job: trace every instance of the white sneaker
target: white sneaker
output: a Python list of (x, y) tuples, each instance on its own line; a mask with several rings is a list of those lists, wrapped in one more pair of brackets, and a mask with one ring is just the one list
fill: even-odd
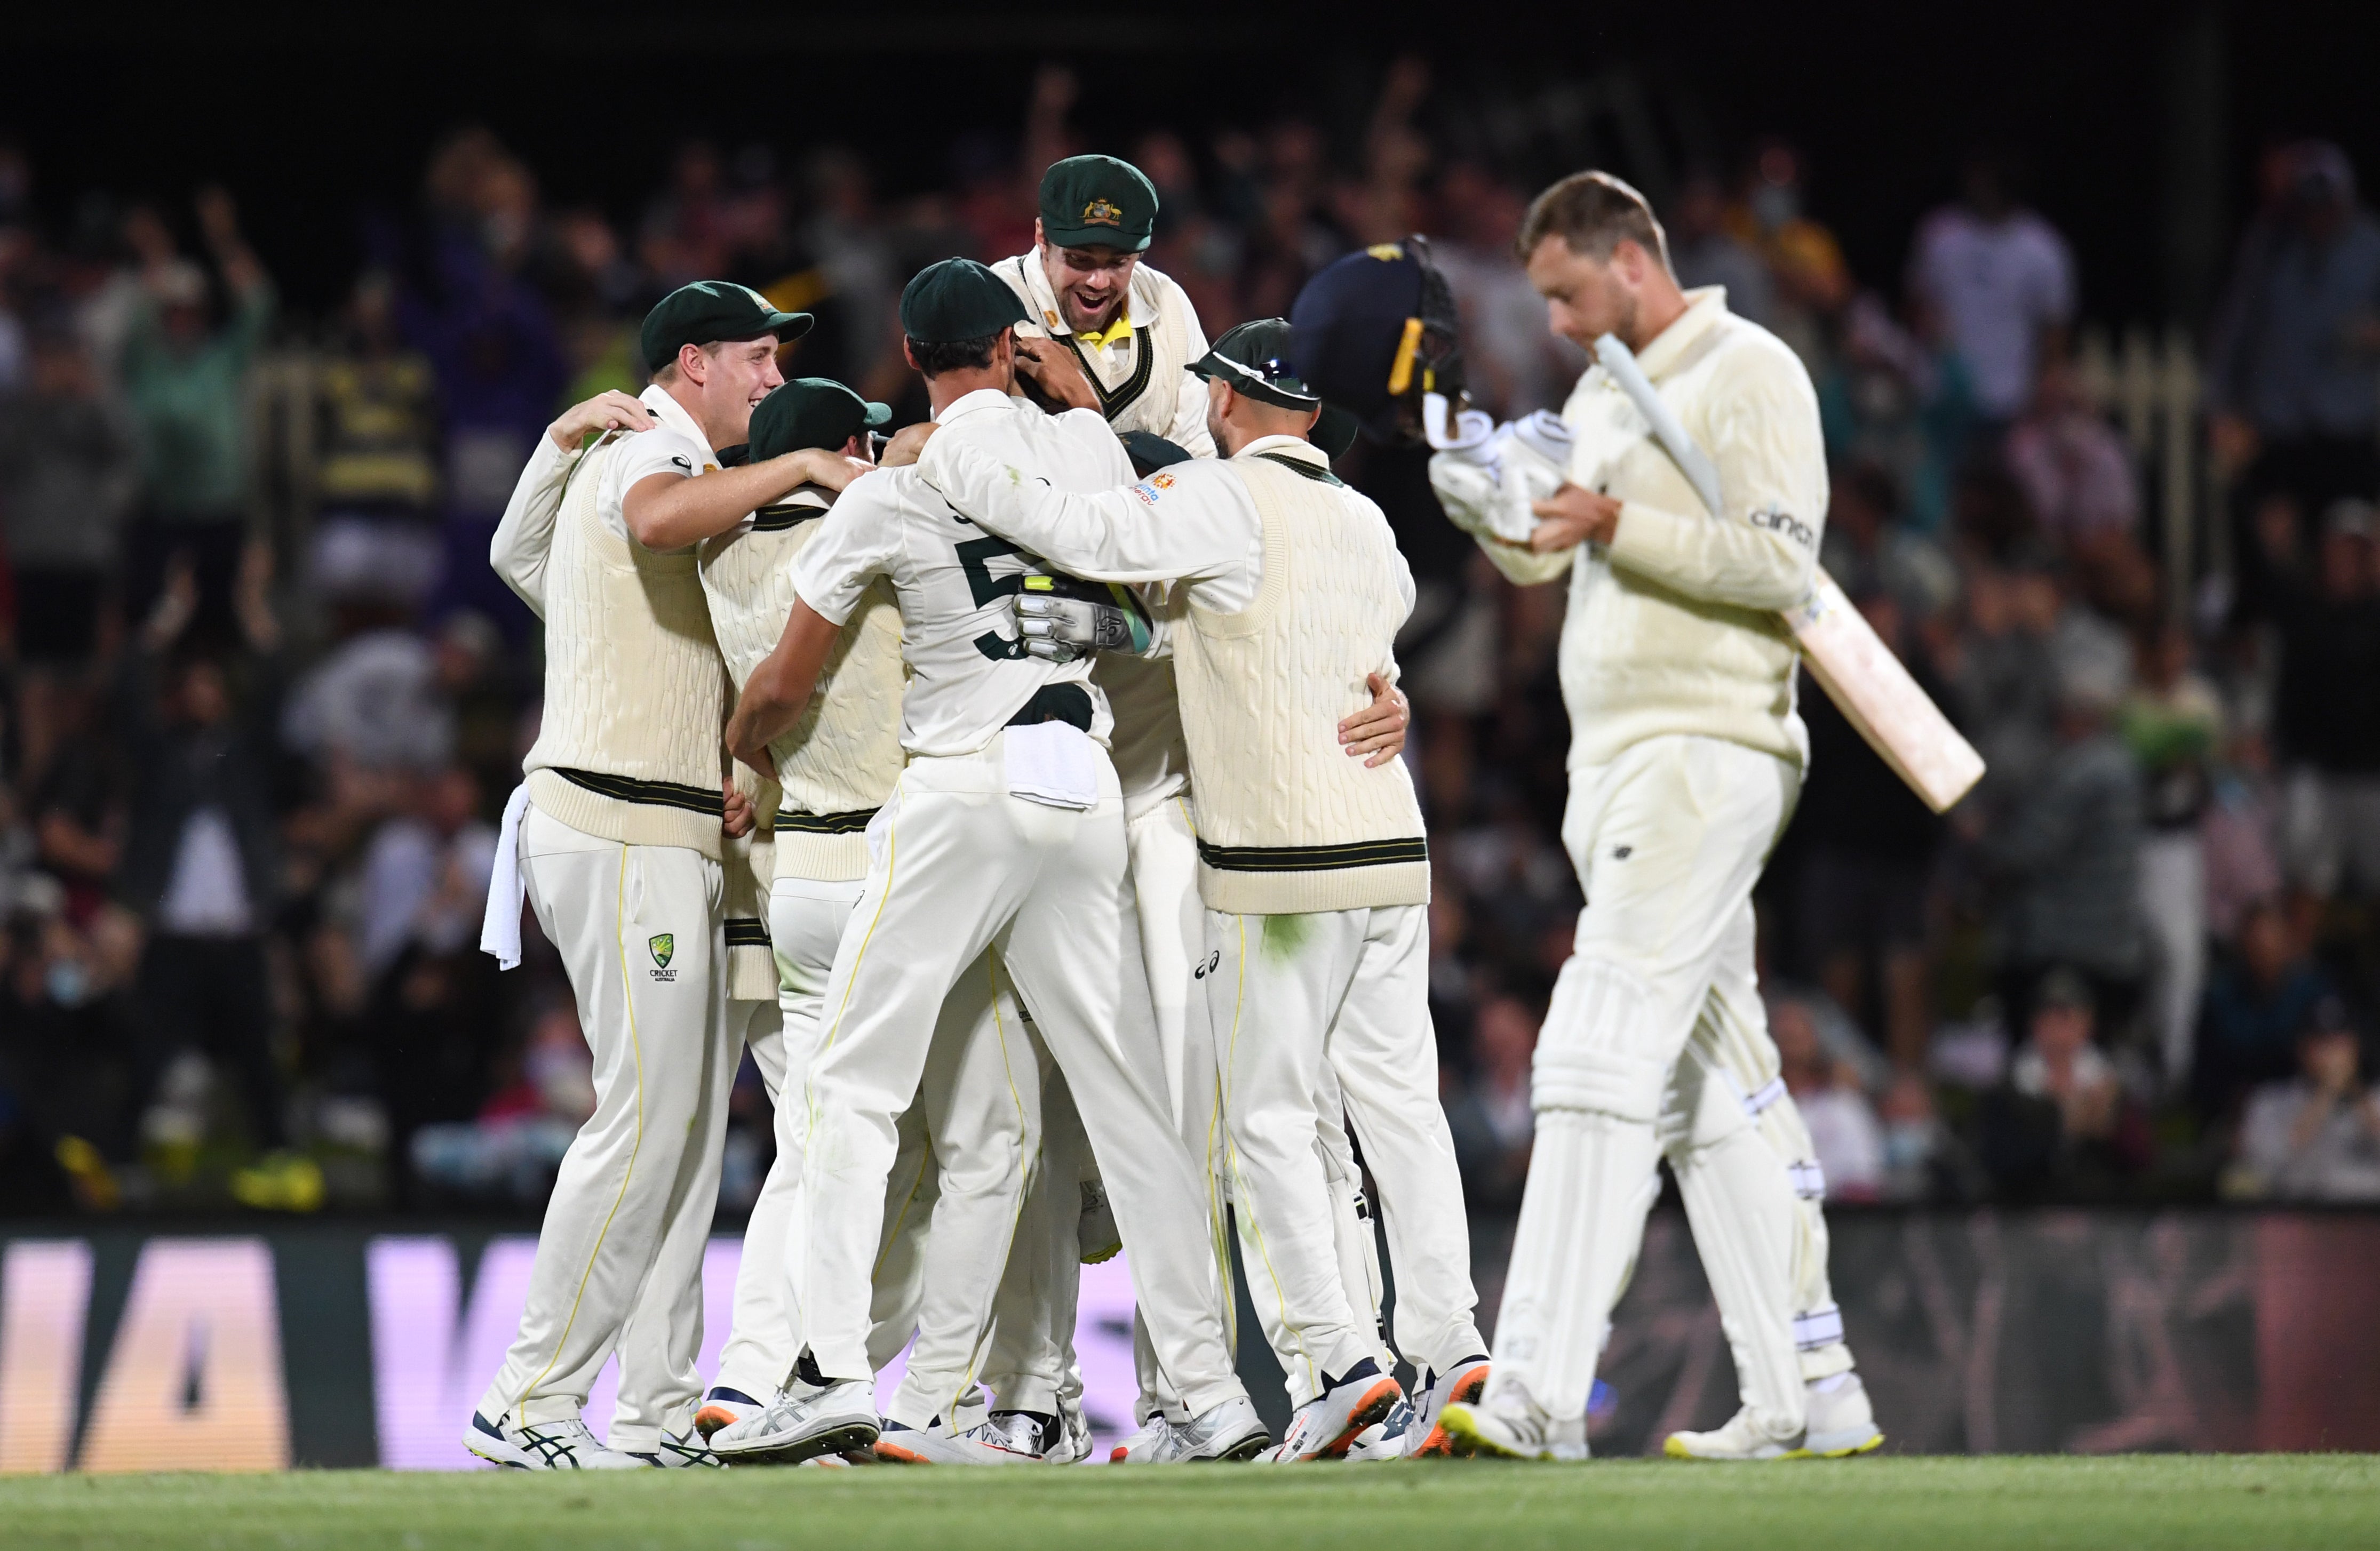
[(1475, 1357), (1458, 1363), (1443, 1375), (1425, 1371), (1413, 1408), (1414, 1424), (1405, 1435), (1406, 1455), (1413, 1458), (1445, 1457), (1452, 1453), (1452, 1443), (1439, 1421), (1448, 1404), (1475, 1404), (1483, 1393), (1491, 1370), (1487, 1357)]
[(1144, 1447), (1126, 1452), (1134, 1441), (1129, 1439), (1111, 1453), (1111, 1462), (1161, 1464), (1245, 1460), (1263, 1453), (1271, 1440), (1252, 1403), (1244, 1395), (1216, 1405), (1184, 1424), (1174, 1424), (1159, 1416), (1142, 1430), (1160, 1429), (1153, 1440)]
[(1556, 1423), (1532, 1405), (1512, 1408), (1489, 1405), (1484, 1395), (1478, 1402), (1450, 1402), (1440, 1411), (1438, 1424), (1447, 1436), (1452, 1456), (1467, 1458), (1493, 1458), (1529, 1460), (1584, 1460), (1589, 1457), (1583, 1414), (1569, 1424)]
[(608, 1448), (597, 1441), (582, 1418), (575, 1416), (558, 1421), (501, 1425), (492, 1424), (475, 1412), (461, 1442), (466, 1448), (478, 1457), (502, 1466), (532, 1470), (631, 1470), (647, 1468), (647, 1460)]
[(1282, 1442), (1264, 1457), (1266, 1462), (1281, 1463), (1344, 1458), (1352, 1443), (1370, 1426), (1384, 1422), (1404, 1395), (1394, 1378), (1379, 1371), (1377, 1363), (1367, 1358), (1344, 1378), (1295, 1412)]
[(1142, 1463), (1149, 1461), (1150, 1456), (1171, 1431), (1171, 1425), (1160, 1412), (1147, 1418), (1136, 1430), (1111, 1448), (1110, 1463)]
[(1029, 1462), (1038, 1458), (1038, 1451), (1021, 1453), (1003, 1448), (979, 1436), (990, 1427), (990, 1422), (965, 1433), (953, 1434), (939, 1423), (923, 1429), (911, 1428), (885, 1418), (874, 1447), (877, 1459), (884, 1462), (905, 1464), (1008, 1465)]
[(631, 1457), (657, 1468), (723, 1468), (723, 1461), (710, 1448), (698, 1430), (691, 1429), (683, 1436), (662, 1432), (652, 1451), (631, 1450)]
[(1400, 1400), (1385, 1421), (1369, 1426), (1350, 1444), (1344, 1458), (1350, 1462), (1366, 1462), (1400, 1460), (1407, 1457), (1416, 1413), (1409, 1402)]
[(1042, 1457), (1045, 1462), (1056, 1464), (1074, 1464), (1089, 1459), (1095, 1447), (1087, 1418), (1078, 1400), (1062, 1397), (1060, 1402), (1060, 1436)]
[(705, 1397), (694, 1419), (694, 1427), (706, 1441), (721, 1429), (758, 1414), (766, 1409), (766, 1403), (732, 1387), (714, 1386)]
[(713, 1450), (728, 1463), (795, 1463), (813, 1457), (870, 1448), (882, 1428), (875, 1409), (872, 1384), (852, 1379), (822, 1387), (800, 1383), (783, 1392), (761, 1412), (718, 1430), (710, 1440)]
[(1853, 1372), (1806, 1386), (1807, 1414), (1803, 1433), (1781, 1440), (1764, 1432), (1754, 1424), (1748, 1408), (1742, 1409), (1721, 1428), (1708, 1432), (1679, 1431), (1665, 1440), (1664, 1454), (1672, 1459), (1728, 1462), (1848, 1457), (1873, 1451), (1883, 1444), (1864, 1387)]

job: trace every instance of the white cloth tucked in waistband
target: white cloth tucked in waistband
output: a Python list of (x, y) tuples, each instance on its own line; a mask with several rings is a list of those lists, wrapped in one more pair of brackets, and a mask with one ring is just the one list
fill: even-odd
[(510, 795), (500, 824), (480, 939), (481, 951), (498, 959), (501, 971), (516, 968), (522, 960), (521, 915), (525, 900), (525, 881), (519, 864), (519, 832), (529, 805), (528, 787), (523, 782)]
[(1099, 751), (1088, 735), (1070, 723), (1053, 721), (1026, 725), (1013, 725), (1004, 730), (1004, 774), (1008, 791), (1016, 797), (1061, 808), (1087, 809), (1099, 801)]

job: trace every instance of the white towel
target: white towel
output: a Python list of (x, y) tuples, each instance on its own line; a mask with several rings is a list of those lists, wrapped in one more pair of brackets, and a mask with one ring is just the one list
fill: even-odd
[(498, 832), (480, 940), (480, 950), (498, 959), (501, 971), (516, 968), (522, 960), (521, 915), (525, 900), (525, 881), (519, 866), (519, 833), (528, 805), (528, 792), (525, 783), (516, 788), (508, 800)]
[(1098, 802), (1099, 761), (1096, 745), (1087, 734), (1069, 722), (1052, 721), (1007, 727), (1003, 735), (1005, 780), (1012, 796), (1062, 808), (1087, 809)]

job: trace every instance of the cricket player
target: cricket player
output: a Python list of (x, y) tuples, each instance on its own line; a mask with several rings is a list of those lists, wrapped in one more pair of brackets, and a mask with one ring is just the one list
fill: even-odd
[(1210, 430), (1228, 459), (1182, 462), (1125, 489), (1075, 494), (1038, 479), (987, 443), (937, 434), (920, 459), (922, 477), (978, 525), (1086, 579), (1123, 583), (1179, 580), (1183, 605), (1173, 641), (1191, 771), (1200, 795), (1198, 876), (1209, 949), (1199, 966), (1220, 1064), (1231, 1181), (1255, 1301), (1298, 1409), (1275, 1460), (1339, 1458), (1402, 1399), (1367, 1322), (1352, 1307), (1334, 1246), (1331, 1193), (1318, 1139), (1328, 1077), (1335, 1074), (1380, 1192), (1398, 1285), (1397, 1341), (1423, 1376), (1425, 1391), (1410, 1442), (1419, 1451), (1449, 1398), (1475, 1393), (1486, 1376), (1486, 1348), (1473, 1321), (1466, 1220), (1451, 1138), (1437, 1096), (1439, 1062), (1427, 1007), (1428, 865), (1422, 819), (1404, 766), (1387, 755), (1354, 763), (1325, 729), (1394, 674), (1391, 641), (1412, 606), (1412, 579), (1379, 509), (1339, 481), (1308, 435), (1323, 407), (1288, 361), (1289, 325), (1273, 319), (1235, 328), (1193, 368), (1208, 383)]
[(1206, 387), (1187, 369), (1206, 353), (1207, 342), (1188, 297), (1179, 284), (1141, 261), (1153, 235), (1159, 202), (1153, 184), (1137, 168), (1116, 158), (1090, 153), (1052, 163), (1040, 181), (1034, 249), (993, 266), (1028, 312), (1017, 330), (1018, 350), (1036, 363), (1062, 352), (1078, 370), (1062, 376), (1031, 379), (1068, 406), (1095, 408), (1119, 434), (1138, 431), (1171, 442), (1196, 457), (1216, 454), (1207, 424)]
[[(816, 1047), (821, 998), (867, 866), (865, 826), (891, 794), (903, 762), (898, 728), (904, 677), (897, 604), (880, 584), (866, 596), (832, 654), (808, 712), (770, 751), (786, 805), (772, 825), (782, 858), (769, 896), (776, 957), (768, 983), (783, 987), (783, 1046), (771, 1071), (760, 1043), (753, 1046), (776, 1105), (779, 1154), (753, 1214), (738, 1274), (736, 1327), (698, 1424), (710, 1433), (763, 1409), (789, 1380), (798, 1350), (788, 1266), (807, 1140), (806, 1073)], [(1026, 1169), (1039, 1144), (1038, 1088), (1014, 1076), (1036, 1060), (1013, 995), (989, 952), (961, 975), (943, 1008), (917, 1102), (906, 1108), (888, 1192), (871, 1313), (870, 1363), (880, 1367), (917, 1331), (906, 1375), (889, 1412), (913, 1433), (903, 1456), (983, 1463), (993, 1454), (987, 1446), (931, 1426), (972, 1375), (981, 1337), (980, 1314), (964, 1297), (971, 1278), (1005, 1258), (1015, 1215), (1011, 1200), (986, 1186)], [(793, 603), (793, 565), (831, 506), (832, 493), (802, 489), (700, 547), (700, 575), (723, 656), (738, 688), (780, 639)], [(866, 429), (885, 423), (892, 412), (826, 379), (800, 379), (778, 388), (753, 412), (749, 457), (764, 460), (804, 446), (863, 453)]]
[[(1188, 369), (1208, 348), (1196, 312), (1180, 285), (1140, 261), (1152, 237), (1160, 203), (1151, 182), (1128, 162), (1087, 154), (1053, 163), (1041, 181), (1034, 250), (993, 266), (1032, 316), (1017, 328), (1020, 370), (1050, 404), (1097, 410), (1142, 460), (1158, 438), (1193, 457), (1214, 456), (1205, 382)], [(1204, 915), (1196, 896), (1195, 818), (1171, 656), (1102, 651), (1092, 671), (1115, 717), (1110, 746), (1123, 791), (1133, 886), (1172, 1116), (1188, 1149), (1208, 1172), (1208, 1229), (1230, 1319), (1228, 1222), (1213, 1045), (1193, 966), (1203, 955)], [(1071, 1344), (1080, 1258), (1099, 1259), (1112, 1243), (1085, 1242), (1112, 1225), (1099, 1210), (1076, 1211), (1077, 1192), (1097, 1202), (1074, 1106), (1061, 1090), (1048, 1106), (1048, 1169), (1037, 1179), (998, 1304), (985, 1380), (1002, 1399), (993, 1417), (1021, 1448), (1032, 1427), (1056, 1450), (1060, 1428), (1087, 1448)], [(1342, 1127), (1335, 1084), (1325, 1097), (1331, 1121), (1326, 1144), (1351, 1299), (1363, 1300), (1376, 1327), (1381, 1283), (1359, 1175)], [(1138, 1429), (1112, 1452), (1120, 1463), (1164, 1444), (1172, 1407), (1144, 1330), (1135, 1330)], [(1401, 749), (1406, 712), (1402, 694), (1383, 682), (1373, 704), (1342, 726), (1342, 742), (1357, 757)]]
[(1639, 193), (1617, 178), (1590, 171), (1552, 185), (1531, 206), (1518, 243), (1555, 331), (1584, 345), (1616, 334), (1718, 470), (1722, 511), (1705, 512), (1673, 457), (1647, 437), (1646, 420), (1600, 366), (1585, 373), (1562, 412), (1572, 437), (1567, 481), (1533, 507), (1537, 525), (1525, 545), (1495, 539), (1487, 515), (1493, 491), (1444, 453), (1432, 465), (1440, 499), (1509, 578), (1524, 585), (1572, 577), (1559, 666), (1573, 731), (1564, 840), (1587, 902), (1540, 1035), (1534, 1068), (1535, 1146), (1494, 1344), (1494, 1375), (1477, 1404), (1448, 1407), (1444, 1424), (1465, 1451), (1521, 1458), (1584, 1458), (1585, 1404), (1611, 1309), (1633, 1264), (1663, 1156), (1675, 1174), (1737, 1366), (1742, 1409), (1717, 1432), (1673, 1434), (1665, 1449), (1680, 1459), (1749, 1460), (1854, 1454), (1881, 1443), (1827, 1283), (1821, 1180), (1807, 1134), (1782, 1083), (1755, 982), (1752, 889), (1799, 793), (1808, 745), (1793, 703), (1797, 651), (1779, 616), (1809, 588), (1828, 494), (1816, 402), (1805, 370), (1773, 334), (1729, 312), (1718, 287), (1682, 292), (1669, 266), (1663, 232)]
[[(728, 831), (749, 832), (750, 805), (724, 776), (719, 750), (728, 691), (689, 545), (714, 529), (710, 496), (751, 511), (806, 483), (839, 488), (852, 472), (842, 457), (810, 452), (696, 480), (717, 467), (715, 446), (744, 442), (752, 406), (780, 382), (775, 350), (811, 323), (739, 286), (703, 281), (665, 297), (644, 321), (642, 347), (662, 370), (634, 406), (601, 398), (559, 418), (540, 441), (492, 546), (491, 563), (547, 623), (543, 725), (507, 813), (489, 912), (492, 932), (509, 918), (514, 963), (523, 892), (564, 960), (593, 1058), (598, 1106), (565, 1154), (549, 1203), (519, 1331), (465, 1432), (465, 1447), (497, 1464), (553, 1469), (708, 1462), (691, 1421), (698, 1400), (699, 1299), (684, 1307), (712, 1217), (727, 1098), (740, 1048), (726, 1019), (723, 858)], [(589, 1384), (616, 1346), (624, 1351), (623, 1400), (605, 1448), (580, 1416)], [(638, 1339), (622, 1345), (634, 1313)], [(608, 433), (582, 454), (586, 433)]]
[[(795, 567), (795, 601), (782, 641), (747, 682), (728, 731), (731, 753), (766, 770), (767, 741), (795, 722), (844, 620), (877, 578), (888, 578), (902, 609), (906, 769), (869, 830), (870, 871), (835, 960), (820, 1051), (810, 1069), (805, 1267), (796, 1287), (806, 1348), (796, 1367), (804, 1387), (719, 1436), (795, 1459), (904, 1436), (898, 1418), (878, 1418), (869, 1387), (865, 1305), (895, 1118), (915, 1092), (943, 996), (987, 945), (994, 947), (1069, 1086), (1101, 1168), (1160, 1363), (1183, 1401), (1165, 1460), (1246, 1458), (1270, 1442), (1231, 1367), (1199, 1181), (1169, 1116), (1128, 880), (1120, 787), (1104, 743), (1112, 720), (1085, 662), (1050, 663), (1008, 634), (1009, 600), (1038, 565), (1005, 540), (980, 532), (905, 469), (886, 469), (841, 498)], [(1010, 394), (1016, 372), (1012, 329), (1025, 315), (1013, 292), (981, 264), (953, 259), (922, 271), (903, 293), (905, 351), (925, 377), (942, 437), (984, 442), (1039, 478), (1087, 490), (1128, 479), (1130, 464), (1104, 421), (1085, 413), (1049, 416)], [(986, 1266), (978, 1307), (987, 1315), (1001, 1266)]]

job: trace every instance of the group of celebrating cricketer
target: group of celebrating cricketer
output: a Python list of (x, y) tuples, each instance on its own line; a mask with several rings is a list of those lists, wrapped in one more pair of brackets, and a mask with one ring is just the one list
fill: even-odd
[[(1182, 287), (1142, 262), (1159, 205), (1148, 179), (1114, 158), (1079, 155), (1048, 169), (1032, 251), (993, 265), (944, 260), (905, 288), (899, 320), (933, 418), (884, 438), (889, 410), (827, 379), (783, 379), (777, 357), (811, 321), (724, 281), (674, 291), (642, 324), (651, 385), (575, 406), (539, 442), (492, 546), (492, 563), (545, 623), (544, 719), (504, 818), (482, 946), (516, 963), (524, 899), (563, 959), (592, 1054), (598, 1104), (559, 1168), (518, 1332), (464, 1435), (480, 1458), (523, 1469), (1081, 1461), (1093, 1452), (1073, 1342), (1081, 1264), (1129, 1256), (1139, 1400), (1113, 1462), (1586, 1457), (1586, 1400), (1666, 1158), (1677, 1181), (1735, 1359), (1743, 1405), (1720, 1429), (1670, 1436), (1670, 1455), (1712, 1460), (1843, 1457), (1881, 1443), (1828, 1290), (1820, 1178), (1766, 1028), (1754, 970), (1750, 888), (1791, 808), (1807, 755), (1777, 611), (1806, 588), (1828, 497), (1815, 395), (1791, 353), (1710, 291), (1681, 292), (1642, 197), (1599, 172), (1558, 182), (1532, 206), (1519, 246), (1558, 333), (1621, 338), (1718, 467), (1722, 510), (1703, 505), (1600, 367), (1586, 372), (1563, 412), (1499, 428), (1460, 397), (1452, 304), (1419, 240), (1357, 252), (1318, 274), (1292, 311), (1207, 341)], [(1564, 838), (1587, 901), (1535, 1057), (1536, 1139), (1493, 1348), (1475, 1325), (1468, 1232), (1428, 1009), (1430, 867), (1392, 648), (1415, 591), (1383, 513), (1330, 468), (1358, 432), (1429, 439), (1439, 502), (1515, 583), (1571, 578), (1560, 669), (1574, 731)], [(715, 1383), (701, 1387), (702, 1282), (730, 1091), (747, 1050), (772, 1099), (777, 1156), (751, 1214)], [(1293, 1411), (1274, 1437), (1236, 1375), (1232, 1246)], [(593, 1378), (617, 1354), (618, 1408), (600, 1444), (581, 1416)], [(875, 1375), (906, 1348), (905, 1372), (880, 1412)], [(1376, 1213), (1395, 1289), (1389, 1329)]]

